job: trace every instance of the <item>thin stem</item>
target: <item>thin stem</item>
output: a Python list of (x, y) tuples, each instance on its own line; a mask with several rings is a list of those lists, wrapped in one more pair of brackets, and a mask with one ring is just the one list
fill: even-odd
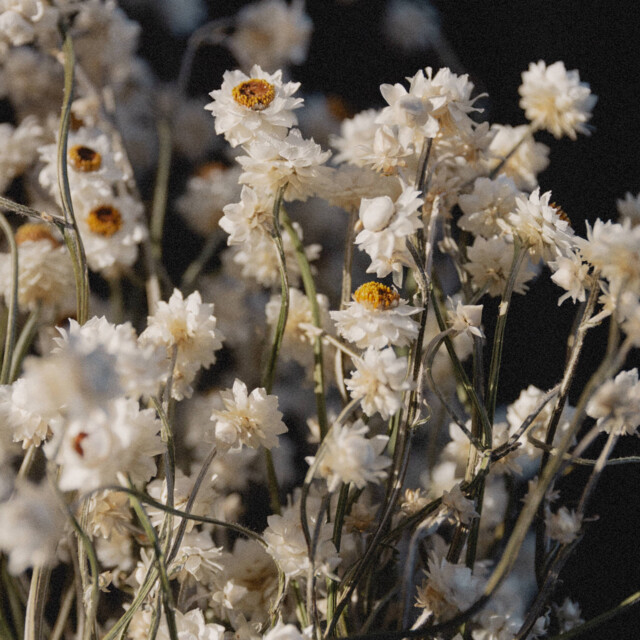
[(11, 290), (8, 302), (8, 309), (4, 348), (0, 378), (0, 384), (5, 385), (10, 382), (11, 363), (13, 357), (16, 332), (16, 327), (18, 308), (18, 280), (19, 276), (18, 251), (13, 231), (4, 215), (0, 213), (0, 225), (9, 245), (10, 250), (12, 275)]
[(185, 295), (189, 293), (193, 290), (196, 281), (211, 258), (218, 250), (221, 244), (220, 236), (215, 233), (211, 233), (207, 238), (199, 254), (189, 265), (182, 276), (180, 288)]
[(172, 145), (170, 124), (166, 118), (162, 117), (158, 119), (157, 127), (159, 148), (158, 153), (158, 161), (153, 194), (150, 224), (150, 240), (153, 259), (159, 263), (162, 257), (162, 240), (164, 228), (170, 169)]
[(24, 216), (35, 219), (39, 221), (53, 224), (62, 232), (66, 229), (72, 229), (73, 225), (64, 219), (30, 207), (16, 202), (4, 196), (0, 196), (0, 208), (5, 209)]
[(31, 311), (21, 330), (20, 334), (16, 341), (11, 360), (11, 366), (8, 383), (12, 383), (18, 376), (19, 370), (36, 334), (40, 317), (41, 306), (39, 304), (36, 309)]

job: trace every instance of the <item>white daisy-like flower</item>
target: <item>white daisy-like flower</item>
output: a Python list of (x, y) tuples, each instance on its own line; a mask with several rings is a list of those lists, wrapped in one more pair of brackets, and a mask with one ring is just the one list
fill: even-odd
[(453, 519), (454, 523), (459, 522), (468, 526), (474, 518), (479, 517), (474, 505), (473, 501), (465, 497), (458, 482), (450, 491), (444, 491), (442, 495), (442, 505), (441, 509), (446, 512), (449, 517)]
[(436, 620), (445, 620), (450, 618), (460, 611), (469, 608), (480, 595), (483, 584), (482, 578), (472, 573), (471, 569), (464, 564), (456, 564), (448, 562), (445, 557), (438, 557), (435, 552), (430, 552), (428, 562), (428, 568), (425, 581), (418, 589), (415, 605), (432, 614)]
[[(272, 515), (267, 518), (268, 525), (263, 534), (263, 538), (267, 544), (267, 551), (289, 579), (301, 577), (306, 578), (311, 567), (307, 544), (300, 519), (299, 494), (297, 499), (283, 510), (281, 515)], [(332, 575), (335, 568), (340, 564), (341, 560), (332, 541), (334, 524), (324, 521), (320, 525), (314, 565), (317, 575)], [(320, 497), (312, 493), (307, 498), (307, 506), (308, 524), (311, 531), (315, 529), (320, 506)]]
[(176, 208), (189, 227), (201, 235), (207, 237), (216, 230), (221, 219), (222, 214), (226, 206), (238, 199), (240, 192), (240, 186), (237, 181), (241, 172), (240, 167), (226, 167), (219, 163), (212, 163), (200, 168), (197, 173), (188, 180), (186, 192), (176, 200)]
[(215, 133), (223, 134), (232, 147), (247, 143), (255, 139), (259, 132), (263, 134), (280, 138), (286, 135), (289, 128), (297, 124), (297, 119), (293, 110), (302, 106), (303, 99), (293, 97), (301, 84), (291, 82), (283, 83), (280, 69), (272, 74), (262, 70), (259, 65), (253, 65), (248, 76), (239, 70), (224, 72), (222, 87), (209, 94), (214, 100), (204, 108), (211, 111), (215, 119)]
[(453, 309), (453, 300), (449, 300), (452, 310), (448, 310), (448, 317), (451, 324), (451, 328), (456, 332), (469, 334), (481, 338), (485, 337), (481, 327), (483, 305), (464, 305), (458, 300), (455, 309)]
[(155, 456), (164, 452), (165, 448), (159, 434), (161, 425), (153, 409), (140, 410), (137, 400), (119, 398), (110, 403), (106, 411), (95, 411), (84, 417), (71, 420), (58, 440), (57, 434), (45, 448), (48, 455), (53, 455), (56, 462), (60, 467), (59, 485), (62, 490), (90, 490), (116, 482), (119, 473), (128, 474), (134, 483), (146, 483), (156, 472)]
[(305, 201), (317, 192), (317, 185), (322, 183), (323, 175), (329, 170), (323, 166), (331, 155), (331, 151), (322, 151), (321, 147), (311, 139), (304, 139), (298, 129), (292, 129), (287, 136), (281, 139), (276, 137), (260, 136), (245, 145), (246, 155), (236, 158), (244, 170), (240, 178), (240, 182), (270, 193), (275, 193), (281, 187), (286, 186), (284, 197), (286, 201), (298, 200)]
[(458, 226), (462, 229), (486, 238), (501, 234), (503, 230), (497, 223), (497, 219), (507, 219), (508, 215), (515, 209), (515, 199), (520, 193), (512, 179), (505, 175), (501, 175), (493, 180), (483, 177), (477, 178), (474, 184), (472, 194), (463, 194), (458, 198), (458, 203), (464, 215), (458, 220)]
[[(472, 283), (478, 291), (486, 287), (488, 295), (494, 297), (503, 295), (509, 277), (513, 260), (513, 245), (506, 238), (497, 236), (487, 239), (477, 235), (474, 241), (473, 245), (467, 248), (467, 256), (470, 261), (463, 265), (465, 270), (470, 274)], [(525, 268), (521, 268), (518, 272), (514, 286), (514, 293), (523, 294), (528, 290), (526, 283), (534, 277), (537, 272), (529, 268), (530, 264)]]
[(223, 209), (224, 214), (218, 224), (229, 236), (226, 243), (230, 246), (241, 244), (250, 240), (252, 236), (256, 234), (263, 236), (267, 231), (266, 225), (271, 223), (273, 216), (274, 197), (253, 189), (243, 184), (240, 195), (240, 202), (225, 205)]
[(221, 559), (223, 552), (222, 548), (216, 546), (208, 531), (192, 531), (185, 534), (175, 558), (168, 569), (171, 578), (176, 579), (183, 585), (191, 576), (195, 581), (206, 584), (210, 583), (215, 575), (223, 570)]
[[(293, 359), (305, 367), (311, 365), (313, 361), (313, 345), (315, 338), (315, 330), (310, 302), (306, 295), (297, 288), (291, 287), (289, 291), (289, 308), (281, 348), (281, 357), (285, 359)], [(279, 294), (272, 296), (265, 308), (266, 320), (268, 325), (274, 330), (278, 322), (281, 304), (281, 298)], [(329, 325), (329, 317), (328, 313), (329, 303), (328, 298), (322, 294), (316, 295), (321, 317), (321, 324), (326, 329)]]
[(419, 326), (410, 316), (420, 312), (420, 308), (409, 306), (406, 300), (401, 299), (398, 292), (376, 281), (363, 284), (353, 295), (354, 299), (344, 310), (329, 312), (334, 321), (339, 335), (363, 350), (367, 348), (381, 349), (387, 346), (407, 346), (417, 337)]
[(292, 64), (299, 65), (305, 61), (313, 27), (312, 21), (306, 12), (304, 0), (294, 0), (290, 3), (279, 0), (263, 0), (243, 7), (236, 16), (236, 28), (232, 36), (225, 42), (242, 67), (246, 67), (256, 62), (266, 69), (276, 69)]
[(597, 425), (599, 429), (607, 433), (615, 433), (619, 435), (630, 435), (636, 432), (640, 423), (640, 384), (638, 380), (638, 368), (627, 371), (622, 371), (612, 380), (606, 381), (596, 392), (587, 404), (586, 413), (591, 417), (597, 419)]
[(632, 227), (638, 226), (640, 223), (640, 193), (634, 196), (629, 192), (627, 192), (624, 199), (618, 199), (616, 202), (618, 212), (620, 217), (620, 221), (629, 220)]
[(419, 197), (420, 192), (402, 182), (402, 192), (394, 202), (388, 195), (370, 199), (362, 198), (359, 212), (359, 220), (363, 228), (355, 239), (355, 244), (372, 258), (373, 263), (367, 272), (375, 272), (378, 277), (384, 277), (392, 272), (401, 271), (403, 266), (412, 264), (412, 258), (406, 246), (406, 238), (416, 232), (422, 225), (419, 210), (425, 200)]
[[(72, 194), (78, 189), (87, 184), (107, 198), (111, 195), (112, 186), (131, 177), (126, 172), (123, 152), (115, 149), (108, 135), (97, 128), (80, 127), (79, 129), (70, 131), (67, 144), (67, 173)], [(39, 174), (40, 183), (59, 204), (60, 194), (58, 183), (57, 160), (58, 144), (50, 144), (39, 148), (40, 158), (44, 165)]]
[(344, 382), (349, 390), (352, 399), (360, 399), (362, 408), (366, 415), (371, 416), (378, 412), (383, 419), (387, 419), (401, 408), (403, 392), (412, 388), (411, 381), (405, 379), (407, 374), (407, 357), (396, 357), (392, 348), (386, 348), (379, 351), (375, 349), (367, 349), (361, 358), (354, 361), (357, 370)]
[[(388, 442), (388, 436), (377, 435), (372, 438), (365, 437), (370, 428), (359, 419), (351, 425), (334, 425), (323, 442), (324, 451), (320, 460), (317, 471), (317, 475), (325, 479), (330, 492), (336, 491), (342, 483), (350, 483), (360, 489), (364, 488), (369, 482), (378, 483), (387, 476), (386, 468), (391, 464), (391, 459), (381, 454)], [(317, 458), (311, 456), (306, 458), (307, 464), (312, 465)]]
[(586, 124), (591, 118), (593, 108), (597, 101), (597, 97), (592, 95), (588, 84), (580, 81), (578, 70), (567, 71), (563, 62), (559, 61), (547, 66), (542, 60), (537, 63), (530, 63), (528, 71), (522, 72), (522, 83), (518, 90), (521, 97), (520, 106), (525, 112), (526, 116), (536, 128), (547, 130), (558, 139), (565, 135), (574, 140), (579, 132), (589, 136), (590, 131)]
[(126, 194), (114, 196), (96, 188), (94, 184), (90, 184), (85, 182), (72, 193), (73, 206), (78, 226), (83, 242), (89, 267), (106, 275), (117, 273), (121, 268), (132, 266), (138, 257), (138, 246), (149, 234), (143, 219), (143, 206), (139, 201)]
[(123, 391), (131, 397), (150, 396), (157, 394), (159, 386), (166, 378), (167, 374), (165, 365), (167, 354), (164, 347), (151, 344), (144, 345), (139, 342), (135, 331), (130, 322), (118, 325), (111, 323), (104, 317), (93, 316), (83, 326), (71, 318), (68, 329), (58, 329), (60, 337), (53, 339), (57, 345), (56, 353), (69, 347), (69, 343), (73, 340), (73, 348), (88, 354), (98, 348), (115, 357), (114, 365)]
[(173, 350), (177, 350), (173, 375), (172, 396), (178, 400), (192, 395), (193, 391), (191, 385), (201, 367), (207, 368), (216, 362), (215, 352), (220, 349), (224, 338), (216, 327), (213, 304), (203, 303), (199, 292), (195, 291), (185, 299), (179, 289), (175, 289), (168, 302), (160, 301), (153, 315), (148, 317), (148, 326), (139, 338), (141, 344), (165, 345), (169, 362), (173, 357)]
[(551, 280), (566, 291), (558, 300), (558, 305), (561, 305), (569, 296), (575, 304), (575, 301), (584, 302), (586, 298), (586, 287), (589, 270), (589, 265), (584, 263), (578, 254), (570, 251), (567, 256), (559, 256), (557, 260), (549, 262), (548, 265), (553, 272)]
[(490, 127), (494, 135), (489, 146), (489, 151), (495, 159), (491, 164), (492, 169), (497, 167), (499, 163), (503, 162), (501, 173), (511, 178), (519, 189), (530, 191), (537, 187), (537, 175), (549, 166), (549, 154), (550, 150), (548, 146), (534, 140), (533, 136), (529, 135), (529, 129), (527, 125), (513, 127), (506, 125), (495, 124)]
[(221, 391), (220, 396), (224, 406), (224, 410), (214, 410), (210, 418), (215, 422), (214, 433), (215, 439), (221, 449), (235, 448), (244, 445), (254, 448), (262, 446), (268, 449), (278, 446), (278, 435), (287, 432), (287, 427), (282, 421), (282, 414), (278, 409), (278, 400), (276, 396), (268, 395), (264, 388), (256, 388), (250, 394), (246, 386), (241, 380), (236, 379), (231, 390)]
[(347, 163), (357, 166), (364, 167), (367, 163), (363, 157), (372, 146), (375, 134), (380, 126), (376, 121), (380, 112), (374, 109), (368, 109), (357, 114), (353, 117), (343, 120), (340, 129), (340, 135), (330, 136), (330, 145), (339, 152), (332, 158), (336, 164)]
[(580, 534), (582, 522), (582, 515), (563, 506), (554, 514), (548, 507), (546, 510), (545, 519), (546, 531), (547, 535), (552, 539), (564, 544), (569, 544), (575, 540)]
[(574, 233), (566, 216), (561, 215), (561, 210), (548, 203), (551, 197), (550, 190), (541, 195), (538, 187), (528, 198), (522, 197), (516, 197), (516, 211), (508, 215), (508, 224), (500, 219), (499, 223), (506, 232), (517, 234), (526, 246), (531, 259), (535, 263), (541, 260), (548, 262), (568, 253), (574, 245)]
[(65, 515), (47, 482), (37, 485), (25, 482), (17, 485), (14, 495), (8, 500), (0, 504), (0, 547), (9, 557), (8, 570), (16, 576), (28, 568), (56, 564), (56, 547), (64, 535)]
[[(176, 609), (174, 612), (177, 632), (180, 640), (224, 640), (226, 629), (222, 625), (215, 623), (206, 623), (203, 612), (199, 609), (193, 609), (184, 614)], [(170, 640), (171, 636), (167, 624), (166, 619), (163, 617), (156, 636), (157, 640)]]
[[(51, 315), (75, 308), (75, 281), (72, 264), (67, 249), (48, 225), (28, 223), (18, 228), (15, 237), (18, 248), (18, 303), (21, 310), (35, 310), (41, 307), (45, 313)], [(10, 254), (0, 253), (0, 292), (7, 302), (10, 298), (13, 280)]]

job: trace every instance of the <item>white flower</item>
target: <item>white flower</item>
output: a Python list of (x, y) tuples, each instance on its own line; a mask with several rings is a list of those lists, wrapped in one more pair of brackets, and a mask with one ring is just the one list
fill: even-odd
[(410, 137), (416, 135), (416, 142), (423, 138), (433, 138), (441, 131), (448, 134), (473, 130), (473, 123), (468, 114), (474, 111), (482, 111), (473, 105), (477, 97), (472, 99), (473, 84), (469, 81), (467, 75), (459, 76), (453, 73), (447, 67), (439, 69), (434, 77), (432, 67), (427, 67), (423, 73), (422, 69), (409, 79), (410, 85), (408, 92), (401, 84), (389, 85), (384, 83), (379, 89), (389, 106), (382, 110), (378, 122), (408, 128)]
[(269, 631), (264, 635), (262, 640), (306, 640), (307, 636), (302, 633), (292, 624), (284, 624), (282, 620), (278, 620), (277, 624)]
[[(0, 193), (4, 193), (15, 177), (21, 174), (38, 158), (38, 148), (43, 142), (46, 137), (45, 130), (34, 115), (29, 115), (23, 119), (17, 127), (7, 123), (0, 123)], [(8, 60), (4, 60), (3, 82), (7, 81), (7, 66)]]
[(229, 246), (241, 244), (250, 240), (255, 234), (264, 235), (267, 231), (267, 224), (273, 220), (273, 196), (269, 197), (265, 194), (259, 192), (243, 184), (241, 191), (239, 203), (228, 204), (223, 208), (224, 214), (219, 223), (220, 227), (229, 235), (227, 242)]
[(533, 262), (537, 262), (542, 259), (546, 262), (550, 261), (561, 255), (566, 255), (573, 245), (573, 237), (574, 233), (567, 219), (562, 217), (559, 209), (549, 204), (551, 195), (550, 191), (541, 195), (538, 187), (528, 198), (516, 197), (516, 211), (509, 215), (507, 224), (501, 220), (499, 223), (505, 231), (518, 235), (526, 246)]
[(501, 173), (513, 179), (518, 189), (529, 191), (533, 190), (537, 185), (537, 175), (548, 167), (549, 161), (548, 157), (550, 149), (547, 145), (535, 141), (533, 136), (529, 135), (528, 125), (514, 126), (495, 124), (491, 126), (491, 131), (495, 134), (489, 146), (489, 151), (496, 159), (491, 164), (493, 169), (503, 162)]
[(300, 200), (305, 201), (317, 191), (317, 184), (322, 183), (322, 176), (328, 169), (322, 166), (331, 155), (330, 151), (324, 151), (311, 139), (305, 140), (298, 129), (292, 129), (285, 138), (261, 136), (245, 145), (247, 155), (236, 158), (244, 170), (240, 178), (240, 182), (270, 193), (275, 193), (281, 187), (286, 186), (284, 197), (285, 201)]
[[(27, 223), (18, 228), (16, 232), (16, 243), (18, 247), (18, 302), (20, 309), (33, 311), (42, 306), (46, 314), (51, 315), (75, 308), (75, 282), (72, 265), (68, 251), (59, 238), (46, 225)], [(0, 293), (4, 296), (6, 304), (10, 300), (13, 281), (13, 274), (10, 254), (0, 253)]]
[(418, 590), (416, 606), (423, 608), (427, 612), (432, 613), (436, 620), (445, 620), (450, 618), (460, 611), (469, 608), (480, 595), (483, 581), (479, 576), (473, 575), (471, 569), (463, 564), (454, 564), (447, 561), (444, 557), (440, 558), (433, 552), (429, 554), (427, 577), (425, 581)]
[(559, 622), (560, 632), (566, 632), (583, 623), (585, 621), (581, 616), (581, 608), (579, 604), (568, 597), (567, 596), (560, 606), (554, 604), (554, 609)]
[(396, 292), (385, 285), (375, 282), (369, 282), (361, 286), (354, 294), (354, 299), (343, 311), (331, 311), (330, 316), (334, 321), (339, 334), (348, 341), (355, 343), (357, 347), (364, 349), (368, 348), (381, 349), (387, 346), (407, 346), (417, 337), (419, 324), (408, 316), (421, 312), (420, 309), (408, 305)]
[(83, 182), (72, 193), (73, 206), (79, 230), (84, 244), (88, 265), (92, 270), (101, 272), (108, 276), (112, 273), (116, 274), (124, 267), (131, 267), (138, 257), (138, 246), (149, 234), (143, 219), (143, 206), (139, 201), (126, 194), (114, 196), (101, 189), (97, 189), (93, 183)]
[(265, 388), (256, 388), (249, 394), (246, 386), (241, 380), (236, 379), (231, 390), (222, 391), (220, 395), (225, 408), (221, 410), (214, 410), (210, 418), (215, 421), (214, 435), (219, 446), (224, 449), (235, 448), (244, 445), (254, 448), (262, 446), (268, 449), (278, 446), (278, 435), (287, 432), (287, 426), (281, 421), (282, 413), (277, 409), (278, 401), (277, 396), (267, 395)]
[(607, 380), (596, 392), (587, 405), (586, 412), (591, 417), (597, 419), (597, 426), (606, 433), (615, 433), (619, 435), (634, 434), (640, 424), (640, 384), (638, 380), (638, 368), (627, 371), (622, 371), (612, 380)]
[[(185, 614), (176, 609), (174, 611), (176, 626), (180, 640), (224, 640), (226, 628), (219, 624), (213, 623), (206, 623), (203, 612), (199, 609), (193, 609)], [(157, 640), (170, 640), (170, 636), (166, 620), (164, 615), (157, 634)]]
[(621, 223), (627, 218), (630, 222), (632, 227), (640, 224), (640, 193), (634, 197), (630, 192), (627, 192), (624, 199), (618, 199), (616, 203)]
[(287, 3), (282, 0), (264, 0), (244, 6), (236, 16), (236, 30), (226, 43), (243, 68), (256, 62), (266, 69), (276, 69), (292, 63), (298, 65), (305, 61), (313, 27), (311, 19), (306, 13), (303, 0), (295, 0), (291, 3)]
[(363, 198), (360, 206), (359, 217), (363, 230), (355, 237), (355, 244), (372, 258), (372, 264), (366, 272), (375, 272), (378, 277), (384, 277), (392, 272), (401, 271), (403, 265), (409, 266), (413, 264), (411, 256), (406, 246), (406, 238), (422, 227), (419, 210), (424, 201), (417, 196), (421, 193), (402, 182), (402, 192), (394, 203), (388, 195), (371, 199)]
[(153, 315), (148, 317), (148, 326), (140, 337), (141, 344), (165, 345), (170, 362), (173, 357), (173, 351), (176, 350), (176, 359), (173, 374), (172, 396), (180, 401), (184, 396), (190, 397), (193, 391), (191, 384), (200, 368), (207, 368), (216, 362), (215, 352), (222, 347), (223, 336), (216, 328), (216, 319), (213, 313), (215, 305), (203, 303), (199, 292), (195, 291), (185, 299), (179, 289), (175, 289), (168, 302), (160, 301)]
[(64, 533), (65, 516), (58, 504), (58, 500), (46, 483), (35, 485), (28, 483), (18, 484), (15, 494), (7, 501), (0, 504), (0, 547), (9, 557), (8, 570), (15, 575), (22, 573), (26, 568), (55, 564), (56, 560), (55, 554), (56, 548)]
[(587, 282), (589, 270), (589, 265), (584, 263), (578, 254), (570, 252), (567, 257), (559, 256), (557, 260), (549, 262), (548, 265), (553, 272), (551, 279), (554, 283), (566, 290), (566, 293), (561, 296), (558, 301), (558, 305), (561, 305), (569, 296), (575, 304), (576, 301), (584, 302), (586, 298), (586, 294), (585, 289)]
[[(267, 518), (268, 526), (263, 533), (263, 538), (267, 544), (267, 551), (273, 558), (288, 578), (306, 577), (311, 566), (306, 540), (301, 526), (299, 500), (295, 500), (292, 505), (286, 507), (280, 515), (272, 515)], [(316, 550), (314, 567), (317, 575), (331, 575), (341, 560), (332, 541), (333, 531), (333, 524), (322, 520)], [(307, 511), (309, 528), (312, 532), (316, 525), (321, 499), (312, 493), (307, 497)]]
[(580, 82), (578, 70), (568, 71), (560, 60), (547, 67), (543, 60), (537, 63), (530, 63), (528, 71), (522, 72), (522, 83), (518, 90), (521, 96), (520, 107), (525, 110), (525, 114), (535, 127), (549, 131), (558, 139), (565, 135), (575, 140), (578, 132), (588, 135), (590, 132), (585, 123), (591, 118), (591, 112), (597, 101), (597, 97), (591, 94), (588, 83)]
[(458, 226), (462, 229), (487, 238), (501, 233), (503, 229), (497, 224), (497, 219), (507, 219), (509, 213), (515, 209), (515, 199), (520, 193), (512, 179), (504, 175), (499, 175), (496, 179), (492, 180), (488, 178), (480, 177), (475, 180), (472, 194), (462, 194), (458, 200), (459, 205), (464, 214), (458, 222)]
[[(480, 338), (485, 338), (484, 334), (481, 328), (481, 324), (483, 305), (464, 305), (458, 300), (456, 308), (448, 311), (448, 315), (451, 327), (455, 332), (465, 333), (476, 336)], [(450, 299), (451, 306), (453, 306), (453, 300)]]
[(386, 348), (380, 351), (373, 349), (367, 349), (361, 359), (354, 360), (356, 371), (345, 382), (352, 399), (361, 399), (361, 406), (366, 415), (371, 416), (379, 412), (382, 418), (386, 420), (401, 408), (403, 393), (412, 387), (411, 381), (405, 380), (407, 373), (407, 357), (396, 357), (392, 348)]
[[(324, 451), (322, 452), (317, 471), (317, 475), (326, 479), (329, 492), (335, 492), (341, 484), (353, 483), (358, 489), (363, 489), (369, 482), (378, 483), (386, 477), (387, 473), (384, 469), (391, 464), (390, 458), (382, 455), (389, 438), (379, 435), (369, 439), (365, 435), (370, 429), (359, 419), (351, 425), (334, 425), (323, 442)], [(311, 466), (317, 457), (307, 457), (306, 461)]]
[(259, 65), (253, 65), (248, 76), (239, 70), (225, 72), (221, 89), (212, 91), (209, 95), (214, 99), (204, 108), (210, 111), (215, 118), (215, 129), (217, 134), (223, 134), (232, 147), (247, 143), (255, 139), (259, 133), (280, 138), (285, 136), (288, 129), (298, 122), (293, 110), (302, 106), (303, 99), (292, 97), (301, 84), (291, 82), (283, 83), (280, 69), (272, 74), (262, 70)]
[(226, 167), (217, 163), (212, 163), (201, 168), (197, 173), (188, 180), (186, 192), (176, 200), (176, 208), (190, 228), (205, 237), (216, 230), (221, 219), (222, 213), (226, 206), (235, 201), (240, 196), (240, 187), (238, 180), (241, 171), (239, 167)]
[(29, 395), (29, 388), (24, 378), (19, 378), (11, 385), (0, 385), (0, 419), (12, 433), (13, 442), (21, 442), (24, 449), (32, 445), (38, 446), (52, 434), (48, 421), (39, 414), (33, 411), (32, 400)]
[(380, 112), (372, 108), (356, 114), (354, 117), (343, 120), (339, 136), (330, 136), (330, 143), (338, 152), (333, 159), (337, 164), (345, 162), (356, 166), (364, 167), (367, 163), (364, 158), (368, 150), (372, 147), (375, 134), (379, 127), (376, 121)]
[(164, 365), (167, 355), (165, 349), (151, 344), (143, 345), (139, 342), (135, 331), (130, 322), (118, 325), (111, 323), (104, 317), (93, 316), (83, 326), (71, 318), (68, 329), (58, 329), (60, 337), (54, 339), (57, 345), (56, 352), (69, 348), (69, 343), (73, 341), (73, 348), (88, 354), (98, 348), (104, 349), (105, 353), (115, 357), (114, 367), (119, 378), (120, 385), (125, 393), (131, 397), (150, 396), (157, 394), (160, 383), (167, 377)]
[(116, 482), (119, 473), (128, 474), (134, 483), (147, 482), (156, 472), (155, 456), (164, 452), (165, 448), (159, 434), (161, 424), (153, 409), (140, 410), (137, 400), (119, 398), (110, 403), (106, 411), (94, 411), (85, 417), (71, 420), (62, 434), (54, 434), (54, 440), (47, 445), (46, 450), (61, 467), (59, 485), (62, 490), (90, 490)]
[[(487, 287), (487, 292), (491, 297), (500, 296), (504, 293), (513, 261), (513, 245), (503, 237), (493, 237), (487, 240), (479, 236), (474, 239), (473, 245), (467, 248), (467, 256), (470, 261), (464, 264), (464, 268), (471, 276), (472, 282), (477, 291)], [(521, 268), (518, 272), (514, 286), (514, 293), (525, 294), (528, 288), (525, 283), (532, 279), (537, 273), (528, 268)]]
[(468, 526), (473, 519), (479, 516), (474, 507), (474, 502), (464, 496), (460, 488), (459, 482), (449, 491), (444, 491), (442, 495), (442, 509), (448, 513), (453, 515), (454, 523), (459, 522)]
[(569, 544), (575, 540), (580, 534), (582, 522), (582, 515), (563, 506), (556, 513), (552, 513), (549, 508), (546, 509), (545, 522), (547, 535), (552, 539), (564, 544)]
[(215, 545), (208, 531), (192, 531), (183, 537), (179, 550), (169, 568), (170, 577), (177, 580), (182, 584), (192, 576), (199, 583), (210, 583), (214, 576), (222, 571), (221, 557), (223, 552), (222, 548)]

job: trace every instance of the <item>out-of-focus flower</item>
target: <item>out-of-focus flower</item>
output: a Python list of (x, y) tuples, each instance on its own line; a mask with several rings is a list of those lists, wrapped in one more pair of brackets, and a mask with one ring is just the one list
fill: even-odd
[(440, 20), (436, 8), (428, 2), (418, 2), (407, 0), (394, 0), (387, 5), (383, 21), (383, 25), (387, 39), (396, 47), (407, 53), (425, 50), (436, 45), (440, 39)]
[(302, 106), (303, 99), (292, 97), (299, 87), (299, 83), (288, 82), (283, 83), (281, 70), (272, 74), (262, 70), (259, 65), (253, 65), (248, 76), (239, 70), (225, 72), (221, 89), (212, 91), (209, 95), (214, 99), (204, 108), (212, 112), (215, 119), (215, 129), (217, 134), (223, 134), (232, 147), (252, 141), (260, 134), (281, 138), (285, 136), (288, 129), (298, 122), (293, 110)]
[(558, 619), (560, 632), (566, 632), (583, 623), (585, 621), (581, 616), (581, 608), (579, 604), (568, 597), (566, 597), (561, 606), (554, 605), (555, 612)]
[(522, 83), (519, 89), (520, 99), (520, 107), (525, 110), (525, 114), (534, 127), (551, 132), (558, 139), (565, 135), (575, 140), (578, 132), (589, 135), (590, 131), (586, 124), (591, 118), (593, 108), (597, 101), (597, 97), (592, 95), (588, 84), (580, 81), (578, 70), (567, 71), (563, 62), (559, 61), (547, 66), (542, 60), (537, 63), (530, 63), (528, 71), (522, 72)]
[(597, 419), (597, 425), (602, 431), (619, 435), (634, 434), (640, 424), (640, 383), (638, 379), (638, 368), (627, 371), (622, 371), (612, 380), (606, 381), (596, 392), (587, 405), (586, 412), (591, 417)]
[(353, 295), (354, 299), (343, 311), (331, 311), (330, 314), (340, 335), (360, 348), (382, 349), (386, 346), (406, 346), (418, 335), (418, 323), (409, 317), (420, 312), (419, 308), (409, 306), (406, 300), (401, 299), (398, 293), (387, 286), (375, 281), (363, 284)]
[(31, 115), (24, 118), (20, 124), (16, 127), (8, 123), (0, 123), (0, 193), (4, 193), (15, 177), (23, 173), (37, 158), (38, 148), (46, 138), (45, 130), (35, 116)]
[(277, 396), (267, 395), (264, 388), (256, 388), (249, 395), (247, 387), (242, 381), (236, 379), (231, 390), (222, 391), (220, 394), (225, 410), (213, 410), (211, 417), (215, 422), (214, 434), (216, 442), (221, 449), (228, 449), (244, 445), (254, 448), (262, 446), (268, 449), (278, 446), (278, 435), (287, 432), (287, 427), (282, 421), (282, 413), (277, 409), (278, 401)]
[(624, 199), (618, 199), (616, 202), (618, 212), (620, 217), (620, 221), (629, 220), (632, 227), (640, 225), (640, 193), (634, 197), (630, 192), (627, 192)]
[[(177, 608), (174, 612), (177, 632), (180, 640), (224, 640), (226, 628), (221, 625), (214, 623), (206, 623), (203, 612), (199, 609), (193, 609), (183, 615)], [(170, 640), (170, 635), (166, 620), (164, 618), (158, 629), (157, 636), (157, 640)]]
[(306, 14), (304, 0), (295, 0), (291, 3), (287, 3), (282, 0), (264, 0), (244, 6), (236, 16), (236, 30), (227, 42), (227, 45), (242, 67), (246, 68), (251, 64), (257, 63), (267, 70), (274, 70), (292, 64), (301, 65), (306, 58), (313, 25), (310, 17)]
[(16, 493), (7, 501), (0, 504), (0, 547), (9, 557), (8, 569), (14, 576), (28, 568), (54, 564), (56, 560), (55, 553), (58, 542), (62, 539), (64, 531), (65, 516), (59, 505), (58, 500), (46, 483), (35, 485), (28, 483), (18, 484)]
[(580, 534), (582, 522), (582, 516), (574, 511), (562, 506), (556, 513), (552, 513), (548, 507), (545, 516), (546, 534), (552, 539), (564, 544), (569, 544), (575, 540)]

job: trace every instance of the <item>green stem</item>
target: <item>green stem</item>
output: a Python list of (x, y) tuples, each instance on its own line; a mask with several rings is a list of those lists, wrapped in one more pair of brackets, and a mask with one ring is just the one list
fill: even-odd
[(9, 245), (10, 250), (12, 275), (11, 292), (8, 302), (8, 306), (7, 323), (5, 333), (5, 340), (1, 371), (0, 374), (0, 384), (5, 385), (10, 382), (10, 374), (15, 342), (18, 307), (18, 280), (19, 276), (18, 251), (13, 231), (4, 215), (0, 213), (0, 225)]
[(0, 208), (5, 209), (24, 216), (38, 220), (40, 222), (44, 222), (54, 224), (62, 233), (66, 229), (73, 228), (71, 224), (64, 219), (32, 208), (28, 206), (15, 202), (12, 200), (3, 196), (0, 196)]
[(152, 255), (156, 262), (160, 262), (162, 258), (162, 241), (166, 211), (172, 147), (171, 132), (170, 124), (166, 118), (161, 117), (157, 123), (158, 141), (158, 162), (154, 186), (150, 225), (150, 236)]
[(193, 291), (194, 285), (197, 279), (211, 258), (218, 250), (221, 243), (219, 235), (215, 233), (211, 233), (207, 238), (198, 256), (189, 265), (182, 276), (180, 288), (185, 295)]
[(28, 352), (36, 333), (40, 316), (41, 308), (39, 304), (36, 309), (30, 312), (29, 316), (24, 324), (16, 341), (11, 362), (11, 366), (8, 383), (14, 382), (18, 375), (19, 371), (23, 361)]
[(46, 567), (34, 567), (31, 579), (25, 619), (24, 640), (40, 640), (45, 637), (45, 630), (44, 613), (51, 576), (51, 568)]
[[(322, 330), (322, 323), (314, 279), (304, 250), (304, 246), (284, 210), (282, 214), (283, 226), (286, 230), (294, 246), (306, 296), (310, 304), (313, 325)], [(316, 406), (320, 435), (321, 439), (325, 437), (328, 427), (325, 394), (325, 385), (323, 365), (323, 355), (322, 340), (320, 336), (315, 336), (313, 344), (314, 360), (314, 370), (313, 375)]]

